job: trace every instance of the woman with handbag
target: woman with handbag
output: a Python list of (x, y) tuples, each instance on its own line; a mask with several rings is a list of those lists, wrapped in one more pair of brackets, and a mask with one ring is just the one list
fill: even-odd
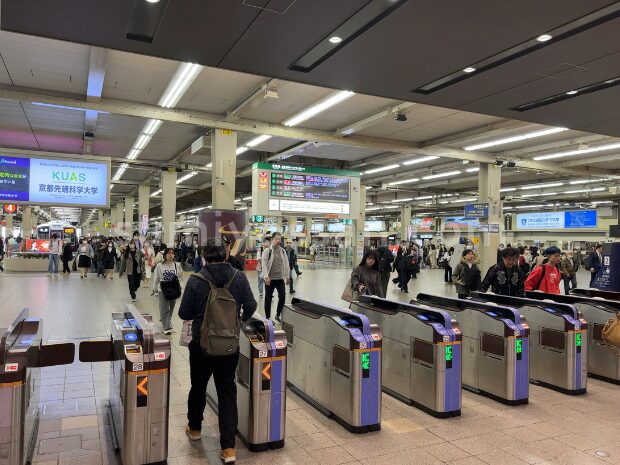
[(459, 299), (464, 299), (470, 296), (472, 292), (480, 290), (481, 280), (481, 272), (475, 261), (475, 255), (473, 249), (465, 249), (462, 253), (461, 261), (456, 266), (453, 275), (453, 280), (456, 285), (457, 294)]
[(143, 277), (144, 279), (144, 287), (150, 287), (150, 281), (152, 273), (152, 269), (155, 264), (154, 260), (155, 256), (154, 250), (149, 240), (145, 240), (144, 243), (142, 252), (143, 252), (145, 264)]
[(86, 238), (82, 238), (81, 243), (78, 247), (77, 267), (79, 268), (80, 272), (80, 278), (86, 278), (87, 276), (88, 270), (91, 266), (91, 261), (94, 256), (94, 252), (90, 244), (89, 245)]
[(102, 258), (101, 257), (103, 273), (104, 278), (112, 280), (114, 275), (114, 270), (117, 259), (117, 253), (114, 244), (113, 239), (109, 238), (105, 247), (104, 249), (103, 247)]
[(132, 301), (136, 301), (136, 291), (139, 289), (142, 275), (144, 268), (144, 256), (141, 250), (139, 250), (136, 241), (132, 239), (124, 252), (120, 270), (119, 277), (126, 273), (127, 276), (130, 295)]
[(160, 315), (162, 324), (164, 328), (164, 334), (168, 335), (172, 333), (172, 326), (171, 319), (176, 304), (176, 300), (181, 296), (181, 284), (183, 280), (183, 271), (181, 265), (174, 261), (175, 256), (174, 249), (170, 248), (166, 248), (163, 252), (164, 261), (157, 264), (154, 274), (153, 287), (153, 292), (158, 294)]
[(366, 252), (361, 262), (353, 271), (351, 275), (351, 286), (353, 293), (353, 300), (357, 300), (357, 295), (363, 294), (374, 295), (380, 297), (384, 297), (383, 291), (381, 283), (381, 278), (378, 267), (378, 258), (375, 251), (371, 250)]

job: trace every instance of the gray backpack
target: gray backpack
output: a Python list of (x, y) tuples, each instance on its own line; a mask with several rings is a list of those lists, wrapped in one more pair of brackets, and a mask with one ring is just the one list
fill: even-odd
[(236, 301), (228, 289), (237, 275), (236, 269), (235, 272), (230, 280), (222, 287), (218, 287), (209, 279), (200, 273), (195, 273), (194, 276), (198, 277), (209, 284), (210, 290), (205, 310), (204, 319), (201, 328), (201, 334), (200, 345), (204, 354), (211, 356), (221, 356), (235, 354), (239, 349), (239, 341), (240, 325)]

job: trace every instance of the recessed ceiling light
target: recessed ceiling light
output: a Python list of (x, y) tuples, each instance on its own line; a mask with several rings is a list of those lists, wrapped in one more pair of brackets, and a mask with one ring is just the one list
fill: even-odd
[(149, 3), (159, 3), (160, 0), (145, 0)]
[(342, 38), (338, 36), (333, 36), (329, 38), (329, 42), (333, 44), (337, 44), (341, 42), (342, 42)]
[(476, 71), (476, 68), (472, 67), (468, 67), (463, 69), (463, 72), (467, 73), (471, 73)]
[(536, 40), (539, 42), (544, 42), (548, 41), (553, 38), (552, 37), (550, 34), (543, 34), (539, 36), (538, 36)]
[(572, 90), (565, 93), (568, 95), (574, 95), (578, 93), (578, 90)]

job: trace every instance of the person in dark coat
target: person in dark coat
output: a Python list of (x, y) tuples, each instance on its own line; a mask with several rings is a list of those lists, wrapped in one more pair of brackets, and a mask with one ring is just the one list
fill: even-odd
[(352, 290), (356, 291), (361, 295), (374, 295), (380, 297), (384, 297), (381, 285), (381, 278), (378, 269), (378, 261), (375, 251), (369, 250), (371, 251), (366, 252), (361, 262), (353, 271), (351, 275), (351, 284)]
[(108, 278), (113, 279), (115, 265), (117, 258), (117, 252), (114, 243), (112, 239), (108, 239), (107, 243), (103, 249), (101, 257), (102, 264), (102, 268), (104, 271), (104, 278)]
[(496, 294), (520, 297), (525, 297), (524, 284), (524, 277), (518, 265), (519, 253), (518, 249), (510, 247), (503, 249), (501, 254), (502, 262), (490, 267), (480, 287), (481, 291), (485, 292), (490, 288)]
[(588, 258), (587, 263), (587, 267), (591, 274), (590, 287), (593, 287), (594, 282), (595, 278), (599, 271), (602, 266), (602, 245), (598, 244), (593, 251), (590, 252)]
[(64, 244), (62, 252), (63, 272), (63, 274), (68, 273), (66, 274), (70, 274), (70, 268), (69, 264), (73, 259), (73, 248), (71, 243), (69, 242), (68, 242)]
[(400, 262), (402, 259), (404, 250), (402, 246), (399, 246), (396, 257), (393, 262), (393, 271), (397, 271), (397, 276), (393, 279), (392, 280), (393, 283), (398, 285), (399, 289), (401, 286), (401, 281)]
[(392, 269), (392, 264), (394, 261), (394, 257), (392, 253), (388, 247), (384, 246), (380, 246), (377, 250), (378, 264), (379, 272), (381, 276), (381, 282), (382, 288), (384, 295), (387, 295), (387, 290)]

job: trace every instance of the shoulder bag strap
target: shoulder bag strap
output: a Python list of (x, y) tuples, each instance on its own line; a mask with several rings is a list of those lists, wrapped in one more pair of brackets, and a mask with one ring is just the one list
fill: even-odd
[(237, 274), (238, 270), (235, 269), (234, 273), (230, 280), (222, 287), (227, 290), (228, 290), (230, 286), (234, 280)]

